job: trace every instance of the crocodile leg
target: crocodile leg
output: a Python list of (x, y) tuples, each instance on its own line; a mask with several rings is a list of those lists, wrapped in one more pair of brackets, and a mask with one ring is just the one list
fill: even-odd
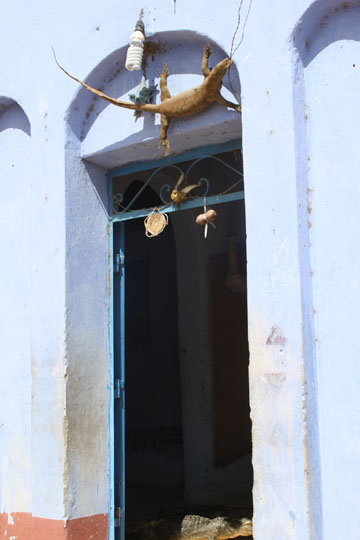
[(216, 99), (216, 102), (225, 107), (233, 108), (234, 109), (239, 112), (241, 112), (241, 105), (239, 104), (235, 104), (227, 100), (219, 93)]
[(161, 102), (162, 102), (167, 99), (168, 99), (172, 98), (167, 85), (168, 71), (168, 67), (166, 63), (164, 61), (163, 66), (163, 70), (160, 77)]
[(161, 144), (164, 148), (165, 152), (165, 156), (169, 155), (170, 151), (170, 146), (169, 141), (167, 137), (167, 132), (169, 124), (169, 119), (163, 114), (161, 114), (161, 121), (160, 138), (160, 142)]
[[(169, 124), (169, 118), (162, 114), (161, 115), (160, 143), (164, 148), (166, 157), (170, 152), (170, 147), (169, 142), (167, 138), (167, 132)], [(164, 61), (163, 66), (163, 70), (160, 77), (161, 103), (172, 97), (170, 93), (167, 85), (168, 71), (168, 66)]]
[(208, 61), (210, 56), (212, 52), (210, 44), (206, 44), (208, 45), (205, 45), (203, 55), (201, 68), (204, 76), (206, 78), (210, 74), (210, 70), (208, 66)]

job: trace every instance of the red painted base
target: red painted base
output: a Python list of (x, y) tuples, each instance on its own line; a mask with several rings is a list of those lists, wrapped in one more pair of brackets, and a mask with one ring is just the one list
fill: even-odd
[(29, 513), (15, 513), (9, 515), (5, 513), (0, 514), (0, 540), (32, 540), (107, 540), (108, 536), (108, 518), (107, 514), (100, 514), (92, 516), (70, 520), (66, 522), (63, 520), (56, 520), (34, 517)]

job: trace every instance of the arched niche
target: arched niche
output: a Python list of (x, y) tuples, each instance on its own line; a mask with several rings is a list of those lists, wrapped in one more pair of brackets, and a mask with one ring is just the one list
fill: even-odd
[(0, 96), (0, 132), (1, 132), (7, 129), (18, 129), (30, 136), (31, 132), (31, 128), (29, 120), (26, 114), (23, 109), (14, 99), (4, 96)]
[[(135, 122), (134, 112), (111, 105), (81, 87), (69, 110), (68, 121), (73, 135), (82, 146), (81, 154), (86, 160), (106, 168), (112, 168), (127, 162), (164, 157), (164, 152), (159, 147), (160, 116), (146, 113)], [(214, 41), (203, 35), (188, 31), (174, 31), (155, 34), (147, 38), (145, 50), (147, 84), (159, 84), (159, 78), (164, 60), (168, 63), (169, 71), (168, 85), (172, 96), (203, 82), (201, 63), (204, 45), (210, 43), (213, 51), (209, 63), (210, 68), (228, 55)], [(241, 119), (238, 113), (215, 104), (200, 113), (191, 117), (172, 119), (168, 133), (172, 153), (182, 152), (192, 147), (221, 142), (241, 137)], [(135, 93), (141, 81), (141, 71), (129, 72), (124, 69), (127, 46), (112, 53), (97, 66), (86, 79), (87, 83), (96, 88), (100, 88), (107, 94), (130, 102), (129, 94)], [(231, 80), (230, 85), (228, 76), (224, 76), (222, 94), (232, 101), (237, 100), (233, 93), (240, 94), (240, 83), (236, 67), (232, 66), (230, 72)], [(158, 91), (155, 100), (159, 102), (161, 93)]]
[(347, 40), (352, 40), (359, 41), (359, 32), (358, 30), (360, 21), (359, 6), (359, 2), (339, 2), (339, 0), (317, 0), (308, 9), (298, 23), (294, 32), (294, 43), (298, 54), (304, 67), (305, 67), (324, 49), (332, 43), (336, 41)]
[[(360, 475), (359, 464), (360, 431), (355, 417), (357, 389), (360, 383), (357, 366), (358, 351), (357, 324), (360, 314), (360, 288), (358, 284), (360, 257), (354, 247), (360, 240), (358, 171), (360, 166), (358, 143), (360, 136), (360, 107), (358, 97), (360, 82), (360, 2), (343, 2), (329, 0), (314, 2), (299, 21), (294, 33), (295, 54), (294, 89), (295, 136), (296, 141), (299, 208), (299, 243), (302, 251), (301, 272), (304, 330), (304, 362), (306, 383), (309, 390), (306, 397), (307, 448), (309, 467), (309, 503), (313, 538), (352, 537), (355, 525), (351, 509), (356, 488), (353, 479)], [(340, 514), (344, 517), (341, 526), (335, 517)], [(339, 433), (335, 434), (333, 426), (339, 426)]]

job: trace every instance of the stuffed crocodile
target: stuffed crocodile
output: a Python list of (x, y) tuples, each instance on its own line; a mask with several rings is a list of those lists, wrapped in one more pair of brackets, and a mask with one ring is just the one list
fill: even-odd
[(161, 117), (160, 141), (163, 146), (165, 151), (165, 155), (169, 155), (170, 149), (169, 142), (167, 136), (167, 132), (170, 119), (174, 117), (183, 117), (192, 115), (198, 113), (211, 104), (215, 102), (225, 107), (230, 107), (241, 113), (241, 105), (233, 103), (225, 99), (220, 93), (223, 78), (226, 72), (232, 63), (232, 59), (226, 58), (219, 62), (211, 71), (208, 66), (208, 59), (212, 52), (209, 44), (207, 44), (204, 49), (201, 68), (204, 76), (202, 84), (182, 92), (172, 97), (167, 86), (168, 70), (166, 63), (164, 63), (162, 73), (160, 77), (161, 103), (157, 104), (145, 103), (146, 104), (131, 103), (113, 98), (100, 91), (95, 89), (68, 73), (58, 62), (54, 53), (55, 60), (57, 64), (64, 73), (94, 94), (111, 103), (117, 106), (130, 109), (137, 111), (155, 113), (160, 113)]

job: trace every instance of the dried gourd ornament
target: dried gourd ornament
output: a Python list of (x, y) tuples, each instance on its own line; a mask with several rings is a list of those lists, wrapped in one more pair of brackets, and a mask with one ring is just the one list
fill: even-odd
[(209, 223), (215, 230), (216, 226), (213, 222), (215, 221), (217, 215), (216, 211), (212, 209), (208, 210), (207, 209), (206, 202), (206, 198), (204, 198), (204, 213), (198, 215), (195, 220), (196, 224), (200, 226), (204, 226), (204, 236), (205, 240), (207, 237), (208, 227)]
[(145, 235), (150, 238), (158, 236), (165, 228), (168, 224), (168, 215), (161, 212), (158, 208), (154, 208), (152, 212), (146, 217), (144, 221), (145, 229)]

